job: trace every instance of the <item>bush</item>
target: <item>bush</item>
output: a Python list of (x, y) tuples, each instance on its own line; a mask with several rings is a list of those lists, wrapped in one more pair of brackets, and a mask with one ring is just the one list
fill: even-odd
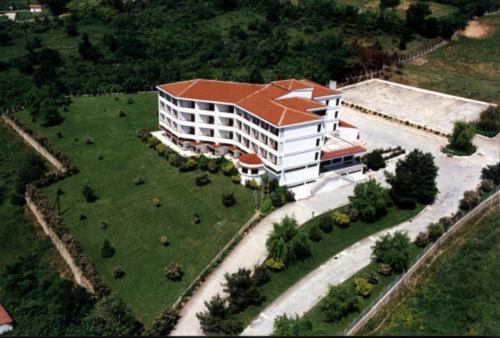
[(119, 118), (122, 118), (126, 116), (126, 114), (123, 110), (119, 110), (117, 115), (118, 115)]
[(106, 239), (105, 239), (102, 246), (101, 251), (101, 256), (104, 258), (108, 258), (112, 257), (115, 253), (115, 249), (111, 246), (110, 242)]
[(370, 284), (374, 284), (372, 285), (378, 284), (378, 277), (376, 273), (375, 272), (371, 272), (369, 273), (365, 273), (363, 274), (363, 278), (367, 280)]
[(371, 284), (364, 278), (362, 278), (358, 277), (354, 279), (355, 289), (358, 294), (365, 298), (369, 297), (373, 289), (373, 285)]
[(252, 180), (247, 180), (245, 183), (245, 187), (249, 188), (250, 189), (254, 190), (258, 188), (258, 185), (255, 179), (250, 179)]
[(427, 226), (427, 234), (429, 241), (434, 242), (438, 240), (442, 235), (444, 232), (443, 226), (439, 223), (432, 223)]
[(386, 164), (382, 155), (382, 153), (383, 153), (381, 149), (376, 149), (364, 156), (363, 161), (367, 166), (370, 169), (376, 171), (378, 170), (386, 167)]
[(380, 263), (378, 272), (382, 275), (384, 276), (388, 276), (392, 273), (392, 269), (390, 265), (386, 264), (381, 264)]
[(269, 274), (268, 268), (264, 265), (259, 265), (255, 267), (252, 277), (253, 283), (258, 286), (261, 286), (269, 282), (271, 278)]
[(350, 285), (340, 284), (341, 285), (331, 286), (327, 295), (321, 305), (320, 310), (325, 321), (330, 323), (338, 320), (346, 316), (351, 313), (359, 310), (359, 301), (354, 290)]
[(348, 210), (347, 211), (348, 217), (349, 215), (350, 222), (354, 222), (357, 221), (358, 217), (359, 217), (359, 213), (357, 209), (352, 207), (353, 206), (349, 206)]
[(93, 202), (97, 200), (98, 198), (95, 194), (94, 190), (90, 187), (91, 186), (86, 185), (82, 188), (82, 193), (85, 198), (87, 202)]
[(299, 318), (298, 315), (292, 316), (288, 318), (286, 314), (282, 314), (284, 315), (277, 316), (274, 321), (273, 331), (272, 336), (296, 336), (300, 337), (316, 335), (312, 324), (311, 320), (306, 318)]
[(340, 227), (343, 228), (345, 228), (349, 226), (350, 221), (350, 217), (346, 214), (339, 211), (335, 211), (333, 215), (333, 219), (335, 224)]
[(269, 212), (273, 209), (273, 205), (271, 200), (270, 199), (266, 197), (264, 199), (260, 208), (260, 210), (263, 214), (267, 214)]
[(455, 121), (452, 133), (449, 136), (449, 143), (447, 147), (448, 149), (463, 152), (468, 155), (469, 155), (475, 152), (476, 148), (472, 143), (472, 139), (475, 134), (474, 128), (471, 124), (464, 121)]
[(86, 220), (87, 218), (88, 217), (84, 214), (80, 214), (79, 217), (80, 220)]
[(293, 218), (286, 216), (278, 223), (273, 223), (273, 229), (266, 242), (269, 258), (278, 258), (287, 266), (303, 259), (310, 257), (311, 253), (310, 243), (303, 229), (297, 227), (297, 221)]
[(167, 278), (173, 281), (177, 281), (181, 280), (183, 273), (183, 272), (181, 268), (177, 263), (173, 262), (164, 268), (164, 273)]
[(471, 210), (479, 204), (480, 197), (479, 193), (473, 190), (468, 190), (470, 191), (465, 191), (462, 199), (460, 200), (459, 205), (459, 209), (464, 211), (468, 211)]
[(219, 170), (219, 165), (217, 161), (213, 159), (212, 159), (208, 161), (207, 168), (209, 172), (214, 174), (218, 172)]
[(86, 136), (84, 138), (84, 144), (86, 145), (90, 145), (95, 143), (94, 139), (92, 137)]
[(121, 266), (116, 266), (118, 267), (114, 267), (112, 273), (113, 273), (113, 277), (117, 279), (122, 278), (124, 275), (125, 277), (125, 272)]
[(374, 222), (386, 214), (387, 210), (391, 203), (387, 190), (374, 180), (372, 179), (367, 182), (355, 184), (354, 195), (349, 197), (350, 200), (353, 207), (357, 209), (361, 220), (367, 222)]
[(155, 146), (155, 150), (159, 156), (164, 157), (168, 148), (165, 144), (161, 143)]
[(329, 214), (331, 213), (327, 213), (326, 215), (321, 216), (319, 223), (319, 228), (325, 233), (329, 233), (333, 230), (333, 226), (334, 224), (333, 217)]
[(310, 240), (315, 241), (313, 242), (318, 242), (320, 241), (322, 237), (321, 232), (318, 226), (317, 225), (313, 225), (309, 230), (308, 236)]
[(482, 169), (481, 173), (481, 177), (483, 180), (488, 179), (492, 180), (495, 184), (496, 185), (500, 185), (500, 162), (496, 163), (498, 164), (493, 165), (489, 165)]
[(418, 247), (425, 247), (427, 246), (429, 242), (429, 238), (427, 232), (423, 232), (422, 230), (417, 236), (414, 242)]
[(280, 271), (284, 269), (285, 268), (285, 264), (284, 263), (281, 259), (277, 258), (270, 258), (265, 261), (266, 266), (270, 269), (276, 271)]
[(147, 142), (149, 137), (151, 136), (150, 132), (146, 129), (145, 128), (141, 128), (136, 131), (136, 136), (143, 142)]
[(231, 178), (232, 182), (236, 184), (240, 184), (241, 182), (241, 178), (239, 174), (238, 174), (231, 176)]
[(477, 127), (481, 133), (485, 134), (492, 137), (497, 134), (500, 130), (500, 106), (489, 106), (488, 108), (481, 112), (479, 120), (475, 122)]
[(450, 217), (441, 217), (438, 222), (442, 225), (445, 231), (447, 231), (454, 223), (452, 218)]
[(149, 136), (147, 139), (147, 142), (150, 148), (157, 148), (155, 147), (161, 143), (161, 141), (160, 140), (153, 136)]
[(195, 224), (197, 224), (201, 223), (201, 219), (199, 215), (198, 214), (194, 214), (192, 222)]
[(179, 170), (183, 172), (192, 171), (196, 169), (198, 164), (197, 163), (195, 159), (189, 158), (191, 159), (189, 159), (183, 163), (180, 164), (179, 169)]
[(160, 207), (161, 205), (161, 200), (157, 197), (156, 197), (152, 199), (153, 203), (155, 206), (156, 207)]
[(140, 176), (138, 176), (133, 179), (133, 184), (136, 185), (141, 185), (145, 182), (144, 177)]
[(387, 264), (396, 271), (402, 271), (406, 269), (409, 263), (411, 250), (410, 245), (410, 239), (407, 234), (397, 230), (393, 235), (388, 234), (377, 240), (373, 247), (372, 258), (377, 262)]
[(221, 170), (225, 176), (231, 176), (236, 175), (238, 174), (238, 170), (235, 167), (233, 163), (228, 161), (228, 162), (221, 166)]
[(161, 235), (160, 240), (161, 245), (165, 246), (169, 246), (170, 244), (170, 242), (167, 236), (162, 236)]
[(174, 328), (180, 318), (180, 316), (177, 310), (170, 306), (168, 306), (162, 310), (161, 314), (156, 318), (154, 320), (147, 334), (149, 336), (168, 336)]
[(226, 192), (222, 194), (222, 203), (225, 207), (229, 207), (233, 206), (236, 202), (236, 200), (232, 192)]
[(493, 192), (495, 189), (495, 185), (494, 181), (489, 179), (484, 179), (486, 180), (482, 180), (478, 187), (479, 191), (485, 194), (487, 194)]
[(207, 174), (201, 174), (195, 178), (195, 184), (198, 186), (203, 186), (208, 184), (209, 182), (210, 184), (210, 179), (209, 179)]

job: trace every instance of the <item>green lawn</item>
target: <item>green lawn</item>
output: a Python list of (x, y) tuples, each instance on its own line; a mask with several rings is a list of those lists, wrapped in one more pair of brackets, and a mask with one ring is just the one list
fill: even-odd
[(471, 38), (463, 37), (425, 57), (423, 64), (411, 63), (406, 63), (403, 75), (395, 75), (392, 80), (423, 88), (494, 103), (500, 103), (500, 55), (498, 47), (500, 43), (500, 15), (491, 16), (480, 18), (481, 23), (491, 26), (494, 32), (490, 36), (483, 38)]
[(440, 249), (440, 253), (430, 264), (423, 266), (419, 272), (419, 279), (415, 281), (416, 286), (407, 286), (371, 320), (362, 328), (361, 335), (408, 336), (440, 336), (444, 335), (459, 336), (500, 336), (500, 291), (498, 287), (500, 259), (500, 228), (498, 227), (500, 219), (500, 209), (497, 207), (483, 214), (484, 218), (475, 226), (476, 220), (467, 223)]
[[(233, 184), (230, 179), (220, 174), (210, 175), (211, 183), (204, 187), (197, 187), (194, 183), (194, 178), (200, 172), (180, 173), (135, 137), (135, 130), (140, 127), (155, 128), (157, 123), (155, 94), (129, 95), (75, 98), (62, 125), (51, 128), (43, 128), (37, 123), (31, 123), (33, 127), (49, 138), (64, 153), (71, 157), (82, 172), (45, 189), (46, 194), (54, 201), (56, 188), (63, 188), (62, 207), (67, 225), (81, 243), (84, 254), (90, 256), (108, 285), (125, 300), (139, 320), (148, 325), (165, 305), (173, 303), (201, 271), (250, 217), (254, 209), (251, 191), (240, 185)], [(180, 282), (169, 281), (163, 274), (163, 268), (169, 263), (174, 261), (180, 264), (185, 274)], [(116, 250), (115, 256), (107, 259), (101, 258), (100, 251), (104, 239), (109, 239)], [(95, 203), (87, 203), (81, 193), (82, 187), (89, 184), (100, 198)], [(237, 201), (235, 206), (226, 209), (222, 204), (220, 195), (224, 191), (233, 191)], [(112, 268), (120, 264), (127, 274), (122, 280), (112, 278)], [(145, 184), (139, 186), (133, 185), (132, 181), (135, 176), (144, 176)], [(167, 248), (160, 244), (160, 236), (168, 236), (171, 243)], [(94, 145), (84, 145), (84, 139), (87, 135), (95, 140)], [(202, 222), (196, 225), (191, 222), (195, 213), (200, 215)], [(162, 206), (156, 208), (151, 200), (156, 197), (160, 198)], [(31, 122), (28, 114), (24, 112), (19, 116), (26, 122)], [(126, 117), (118, 118), (116, 112), (121, 109), (126, 112)], [(100, 228), (102, 219), (110, 225), (104, 229)], [(128, 98), (133, 98), (134, 104), (127, 104)], [(85, 221), (80, 220), (81, 213), (87, 216)], [(62, 132), (63, 138), (56, 137), (56, 132)]]
[[(262, 287), (262, 294), (266, 297), (266, 301), (260, 306), (252, 306), (238, 316), (245, 324), (249, 324), (250, 321), (261, 312), (264, 308), (307, 274), (335, 255), (356, 242), (373, 234), (384, 229), (391, 227), (414, 217), (423, 209), (424, 205), (420, 205), (414, 210), (402, 210), (394, 208), (390, 208), (386, 216), (374, 223), (370, 224), (359, 221), (352, 223), (349, 227), (344, 229), (336, 227), (331, 233), (323, 234), (320, 242), (311, 242), (312, 253), (312, 257), (307, 260), (288, 267), (285, 271), (271, 274), (271, 281)], [(321, 216), (318, 216), (304, 224), (303, 227), (306, 232), (315, 224), (319, 223)]]

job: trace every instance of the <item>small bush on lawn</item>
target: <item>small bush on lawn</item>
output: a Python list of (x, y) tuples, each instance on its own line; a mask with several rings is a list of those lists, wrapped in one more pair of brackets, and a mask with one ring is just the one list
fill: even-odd
[(233, 206), (236, 202), (236, 200), (232, 192), (226, 192), (222, 194), (222, 202), (225, 207), (229, 207)]
[(170, 244), (170, 242), (167, 236), (162, 236), (161, 235), (160, 240), (161, 245), (165, 246), (169, 246)]
[(183, 157), (176, 153), (171, 153), (173, 154), (169, 154), (167, 159), (168, 159), (169, 164), (173, 166), (178, 167), (182, 164), (184, 160)]
[(119, 118), (122, 118), (126, 116), (126, 114), (123, 110), (119, 110), (117, 115), (118, 115)]
[(241, 182), (241, 178), (239, 174), (238, 174), (231, 176), (231, 178), (232, 182), (236, 184), (240, 184)]
[(351, 206), (349, 206), (347, 212), (345, 213), (349, 216), (350, 222), (354, 222), (357, 221), (359, 214), (357, 209)]
[(115, 253), (115, 251), (114, 247), (111, 246), (110, 242), (106, 239), (105, 239), (102, 246), (101, 251), (101, 256), (104, 258), (108, 258), (112, 257)]
[(238, 173), (238, 171), (232, 162), (227, 162), (221, 166), (221, 170), (225, 176), (230, 176), (237, 175)]
[(198, 168), (201, 170), (205, 171), (209, 168), (208, 167), (209, 158), (203, 155), (200, 155), (196, 157), (196, 160), (198, 164)]
[(101, 227), (102, 229), (106, 229), (109, 225), (109, 223), (107, 221), (103, 220), (101, 220), (100, 223), (101, 223)]
[(167, 149), (167, 146), (165, 144), (161, 143), (155, 146), (155, 150), (160, 157), (164, 157), (166, 153)]
[(85, 198), (87, 202), (93, 202), (97, 200), (98, 198), (95, 193), (93, 189), (90, 186), (86, 185), (82, 188), (82, 193)]
[(333, 219), (332, 215), (328, 214), (321, 216), (319, 223), (319, 226), (321, 230), (325, 233), (330, 233), (333, 229), (334, 222)]
[(479, 204), (480, 197), (479, 193), (473, 190), (469, 190), (464, 192), (463, 197), (460, 201), (459, 204), (459, 209), (464, 211), (468, 211), (471, 210)]
[(145, 182), (144, 177), (140, 176), (138, 176), (133, 179), (133, 184), (136, 185), (141, 185)]
[(164, 273), (167, 278), (173, 281), (177, 281), (181, 280), (183, 273), (183, 272), (181, 268), (177, 263), (173, 262), (164, 268)]
[(429, 242), (429, 238), (427, 232), (423, 232), (422, 230), (417, 236), (414, 242), (418, 247), (425, 247), (427, 246)]
[(255, 179), (250, 179), (252, 180), (248, 180), (245, 182), (245, 186), (250, 189), (254, 190), (258, 188), (258, 185)]
[(218, 172), (219, 170), (219, 165), (217, 161), (213, 159), (212, 159), (208, 161), (207, 167), (208, 171), (214, 174)]
[(350, 222), (350, 217), (346, 214), (342, 212), (338, 211), (335, 211), (333, 215), (333, 219), (335, 224), (340, 227), (343, 228), (345, 228), (349, 226)]
[(381, 263), (379, 266), (379, 270), (378, 271), (381, 275), (385, 276), (389, 276), (392, 272), (392, 269), (390, 265)]
[(195, 178), (195, 184), (198, 186), (203, 186), (209, 183), (210, 183), (210, 179), (209, 179), (207, 174), (201, 174)]
[(271, 278), (270, 277), (268, 269), (265, 265), (258, 265), (260, 266), (256, 266), (252, 275), (252, 280), (255, 285), (260, 286), (261, 286), (269, 282)]
[(280, 271), (284, 269), (285, 268), (285, 264), (284, 263), (281, 259), (277, 258), (270, 258), (265, 261), (266, 266), (270, 269), (276, 271)]
[(161, 143), (160, 140), (153, 136), (149, 136), (147, 139), (147, 142), (150, 148), (154, 148), (159, 144)]
[(196, 169), (198, 164), (197, 165), (197, 161), (191, 158), (189, 159), (183, 163), (180, 164), (179, 169), (181, 172), (185, 172), (192, 171)]
[(319, 242), (322, 238), (321, 232), (318, 226), (316, 224), (310, 227), (308, 235), (309, 239), (315, 242)]
[(84, 138), (84, 144), (86, 145), (90, 145), (95, 143), (94, 139), (92, 137), (86, 136)]
[(383, 188), (379, 183), (372, 179), (366, 182), (356, 184), (354, 191), (354, 195), (349, 197), (352, 206), (358, 210), (360, 219), (365, 222), (375, 222), (387, 213), (387, 208), (392, 204), (387, 189)]
[(147, 142), (147, 141), (150, 136), (150, 132), (148, 130), (144, 128), (141, 128), (136, 131), (136, 136), (143, 142)]
[(358, 294), (365, 298), (367, 298), (371, 293), (373, 289), (373, 286), (364, 278), (358, 277), (354, 279), (355, 289)]
[(489, 179), (484, 179), (486, 180), (482, 180), (478, 188), (481, 193), (486, 194), (493, 192), (495, 189), (495, 185), (494, 181)]
[(432, 223), (427, 226), (427, 234), (429, 241), (434, 242), (438, 240), (442, 235), (444, 231), (444, 230), (443, 226), (439, 223)]
[(120, 266), (116, 266), (118, 267), (114, 267), (112, 273), (113, 273), (113, 277), (117, 279), (122, 278), (124, 275), (125, 277), (125, 272), (123, 268)]
[(201, 221), (201, 219), (199, 215), (198, 214), (194, 214), (193, 219), (194, 220), (192, 220), (194, 224), (199, 224)]
[(87, 218), (88, 217), (84, 214), (80, 214), (79, 217), (80, 220), (86, 220)]
[(363, 278), (367, 280), (370, 284), (374, 284), (372, 285), (378, 284), (378, 277), (376, 273), (375, 272), (371, 272), (369, 273), (365, 273), (363, 274)]
[(153, 203), (155, 206), (156, 207), (160, 207), (161, 205), (161, 200), (158, 198), (156, 197), (152, 199)]
[(128, 98), (127, 103), (129, 104), (133, 104), (134, 102), (133, 98)]
[(438, 222), (442, 225), (445, 231), (447, 231), (453, 224), (454, 223), (452, 218), (450, 217), (441, 217)]

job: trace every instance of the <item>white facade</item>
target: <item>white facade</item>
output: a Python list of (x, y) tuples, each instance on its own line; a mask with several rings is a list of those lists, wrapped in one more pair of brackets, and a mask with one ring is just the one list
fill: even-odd
[(12, 324), (3, 324), (5, 325), (0, 325), (0, 335), (6, 332), (12, 331), (13, 329), (13, 328)]

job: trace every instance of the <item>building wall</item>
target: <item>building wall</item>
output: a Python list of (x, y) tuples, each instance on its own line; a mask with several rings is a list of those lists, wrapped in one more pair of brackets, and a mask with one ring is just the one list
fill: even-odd
[(0, 335), (6, 332), (13, 330), (13, 326), (10, 324), (3, 324), (5, 325), (0, 325)]

